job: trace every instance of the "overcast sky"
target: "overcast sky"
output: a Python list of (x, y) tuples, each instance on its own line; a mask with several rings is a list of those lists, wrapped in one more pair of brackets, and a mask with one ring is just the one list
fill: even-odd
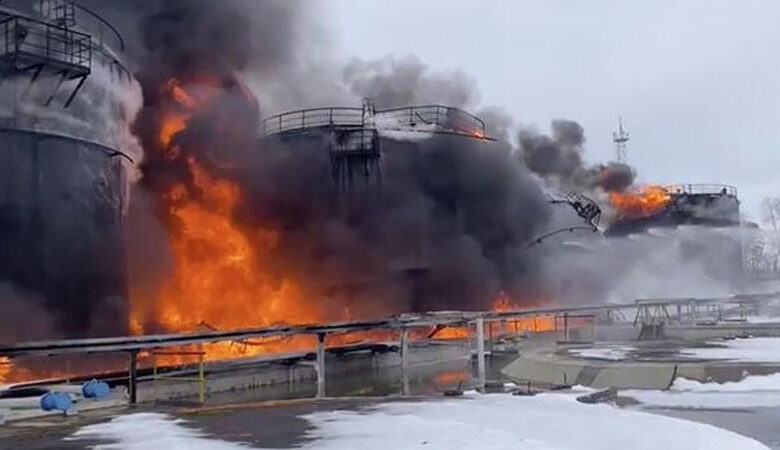
[(329, 2), (338, 51), (342, 57), (378, 58), (389, 54), (416, 54), (436, 70), (462, 70), (478, 80), (483, 105), (501, 105), (521, 123), (546, 130), (552, 118), (570, 118), (583, 124), (588, 142), (587, 160), (596, 162), (614, 157), (611, 135), (621, 114), (630, 136), (628, 161), (637, 168), (640, 181), (665, 183), (682, 182), (717, 182), (737, 185), (746, 215), (756, 220), (761, 198), (780, 194), (778, 101), (780, 97), (780, 1), (670, 0), (639, 1), (615, 0), (363, 0)]

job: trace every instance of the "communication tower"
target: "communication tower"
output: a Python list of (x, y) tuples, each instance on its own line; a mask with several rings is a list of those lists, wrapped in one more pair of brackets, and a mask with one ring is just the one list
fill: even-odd
[(622, 116), (619, 119), (619, 129), (617, 132), (613, 132), (613, 140), (615, 147), (616, 154), (616, 158), (618, 162), (625, 163), (627, 159), (627, 143), (629, 139), (629, 133), (624, 130), (622, 122)]

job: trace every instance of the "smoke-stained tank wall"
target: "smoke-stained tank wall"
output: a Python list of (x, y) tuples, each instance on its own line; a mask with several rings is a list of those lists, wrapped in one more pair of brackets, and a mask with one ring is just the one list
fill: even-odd
[(126, 280), (122, 230), (122, 218), (124, 178), (120, 161), (122, 154), (100, 145), (63, 136), (0, 128), (0, 281), (14, 283), (40, 295), (46, 309), (54, 314), (59, 330), (52, 330), (52, 334), (85, 335), (119, 334), (125, 331)]

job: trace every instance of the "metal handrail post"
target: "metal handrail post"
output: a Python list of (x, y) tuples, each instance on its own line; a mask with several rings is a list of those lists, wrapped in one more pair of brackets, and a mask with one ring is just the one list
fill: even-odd
[(478, 389), (484, 389), (486, 382), (486, 366), (485, 359), (484, 336), (484, 319), (480, 317), (476, 319), (476, 333), (477, 354), (478, 380)]
[(199, 400), (202, 405), (205, 401), (205, 389), (206, 385), (204, 367), (204, 355), (202, 352), (199, 357), (199, 371), (198, 375), (199, 381)]

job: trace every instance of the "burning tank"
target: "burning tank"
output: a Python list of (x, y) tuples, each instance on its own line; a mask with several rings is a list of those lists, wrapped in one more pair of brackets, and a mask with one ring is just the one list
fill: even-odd
[[(341, 196), (339, 213), (350, 220), (381, 196), (380, 190), (389, 198), (403, 178), (425, 166), (420, 144), (439, 142), (450, 153), (465, 145), (474, 145), (464, 151), (478, 153), (481, 144), (495, 142), (487, 135), (484, 120), (460, 108), (435, 104), (378, 109), (371, 99), (364, 98), (361, 107), (324, 107), (286, 112), (261, 120), (262, 143), (266, 148), (281, 144), (284, 151), (297, 151), (309, 144), (315, 149), (325, 149), (329, 158), (333, 186)], [(402, 303), (415, 312), (437, 309), (452, 294), (441, 291), (440, 283), (432, 281), (432, 249), (430, 224), (422, 220), (407, 224), (405, 218), (398, 227), (409, 227), (387, 253), (388, 272), (381, 277), (356, 275), (353, 271), (345, 271), (329, 280), (325, 291), (327, 296), (343, 302), (345, 298), (369, 298), (379, 292), (395, 289), (395, 295), (406, 297)], [(456, 198), (450, 198), (437, 214), (440, 220), (462, 221), (462, 206)]]
[[(132, 150), (124, 130), (128, 114), (123, 96), (132, 91), (132, 79), (120, 58), (124, 43), (115, 28), (92, 11), (65, 0), (5, 1), (0, 6), (0, 219), (0, 285), (4, 292), (0, 300), (12, 323), (15, 315), (35, 315), (36, 320), (49, 324), (36, 333), (19, 330), (13, 338), (38, 338), (56, 335), (115, 334), (122, 330), (126, 290), (122, 227), (126, 188), (125, 164), (131, 160)], [(0, 330), (0, 340), (15, 332), (11, 323)]]
[(714, 184), (677, 184), (665, 186), (651, 185), (643, 186), (624, 192), (614, 192), (610, 194), (610, 201), (617, 211), (617, 217), (604, 234), (617, 236), (646, 231), (650, 228), (659, 227), (673, 227), (681, 225), (701, 225), (715, 227), (729, 227), (739, 225), (739, 202), (736, 188), (728, 185)]
[(683, 264), (699, 265), (702, 272), (712, 280), (728, 283), (733, 288), (741, 287), (745, 280), (741, 226), (737, 191), (733, 186), (717, 184), (679, 184), (664, 186), (644, 186), (622, 193), (611, 193), (610, 202), (618, 210), (618, 215), (604, 234), (614, 240), (627, 238), (636, 242), (641, 241), (652, 246), (660, 240), (674, 243), (675, 253)]

